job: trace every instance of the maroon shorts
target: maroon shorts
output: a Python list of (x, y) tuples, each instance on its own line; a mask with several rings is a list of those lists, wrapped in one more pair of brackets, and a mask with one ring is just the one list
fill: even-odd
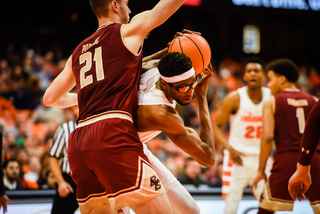
[(143, 151), (143, 146), (139, 139), (137, 132), (132, 122), (125, 119), (111, 118), (95, 122), (91, 124), (79, 127), (70, 134), (68, 145), (68, 158), (73, 179), (77, 185), (77, 199), (80, 205), (86, 203), (90, 200), (103, 199), (106, 203), (110, 203), (113, 210), (117, 210), (123, 207), (142, 202), (159, 196), (166, 193), (160, 182), (157, 175), (153, 170), (148, 160)]
[[(274, 157), (274, 162), (270, 177), (268, 178), (266, 186), (262, 196), (260, 202), (259, 206), (263, 208), (268, 210), (279, 211), (292, 210), (293, 206), (293, 201), (288, 191), (288, 184), (289, 180), (296, 170), (296, 167), (299, 155), (299, 151), (295, 152), (293, 151), (291, 152), (286, 152), (276, 153)], [(312, 160), (311, 167), (311, 171), (312, 183), (309, 189), (305, 194), (310, 203), (314, 209), (320, 209), (320, 182), (318, 182), (320, 178), (320, 153), (316, 152)]]

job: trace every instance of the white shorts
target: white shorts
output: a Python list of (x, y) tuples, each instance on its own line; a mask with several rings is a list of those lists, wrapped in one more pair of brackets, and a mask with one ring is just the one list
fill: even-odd
[(144, 152), (145, 154), (148, 158), (154, 170), (157, 174), (162, 183), (167, 191), (174, 187), (175, 186), (180, 184), (180, 183), (177, 179), (170, 171), (170, 170), (165, 167), (158, 158), (153, 155), (148, 149), (146, 144), (143, 144), (144, 148)]
[[(234, 164), (232, 159), (228, 150), (224, 149), (223, 172), (222, 180), (223, 182), (222, 189), (222, 196), (223, 198), (230, 192), (234, 190), (231, 188), (244, 188), (247, 186), (252, 184), (256, 176), (259, 165), (259, 155), (250, 155), (242, 156), (243, 166), (241, 166)], [(257, 187), (254, 191), (255, 198), (258, 199), (262, 193), (264, 185), (264, 181), (260, 181)], [(266, 170), (266, 175), (269, 176), (272, 165), (272, 158), (269, 158), (267, 163)]]

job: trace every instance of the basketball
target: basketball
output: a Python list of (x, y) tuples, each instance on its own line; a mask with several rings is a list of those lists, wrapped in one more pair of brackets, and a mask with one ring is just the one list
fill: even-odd
[(202, 72), (207, 67), (210, 62), (211, 58), (211, 50), (209, 45), (207, 41), (201, 36), (197, 34), (193, 33), (191, 34), (187, 33), (180, 36), (178, 36), (172, 40), (171, 44), (169, 47), (169, 52), (179, 52), (184, 54), (188, 56), (191, 60), (196, 74), (198, 74)]

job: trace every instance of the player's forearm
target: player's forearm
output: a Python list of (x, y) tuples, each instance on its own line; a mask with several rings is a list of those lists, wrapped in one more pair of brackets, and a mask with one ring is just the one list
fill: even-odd
[(269, 138), (262, 138), (261, 142), (260, 151), (259, 166), (259, 170), (263, 172), (265, 171), (266, 164), (272, 149), (272, 145), (273, 139)]
[(55, 103), (51, 104), (51, 106), (59, 108), (65, 108), (73, 106), (78, 105), (77, 94), (75, 93), (68, 93), (63, 96), (57, 101)]
[(170, 137), (170, 138), (178, 147), (191, 156), (200, 164), (207, 167), (214, 165), (215, 161), (215, 152), (213, 147), (213, 149), (209, 147), (207, 143), (202, 141), (199, 137), (198, 133), (193, 129), (188, 127), (185, 127), (186, 130), (188, 134), (182, 136), (174, 137)]
[(299, 157), (298, 162), (302, 165), (306, 166), (311, 164), (311, 160), (319, 142), (320, 138), (319, 132), (320, 128), (320, 102), (318, 101), (311, 111), (307, 121), (302, 140), (301, 148)]
[(218, 124), (214, 121), (213, 124), (213, 130), (215, 139), (220, 143), (228, 150), (230, 150), (231, 146), (230, 146), (226, 137), (221, 128), (222, 126)]
[(210, 148), (214, 151), (214, 140), (213, 131), (211, 123), (210, 115), (208, 107), (208, 105), (206, 97), (198, 99), (199, 108), (200, 126), (200, 137), (203, 142), (207, 143)]
[[(138, 14), (133, 17), (128, 25), (128, 31), (130, 33), (134, 30), (136, 35), (144, 39), (148, 34), (151, 31), (162, 24), (168, 19), (182, 6), (185, 1), (186, 0), (160, 0), (155, 6), (153, 9), (144, 11), (144, 12)], [(127, 30), (125, 30), (126, 27), (124, 29), (126, 32)]]
[(310, 167), (312, 166), (308, 165), (306, 166), (299, 164), (301, 163), (297, 163), (297, 171), (301, 174), (307, 175), (310, 171)]
[(57, 183), (58, 185), (63, 182), (65, 181), (62, 175), (61, 170), (59, 165), (59, 161), (55, 158), (50, 156), (49, 161), (50, 168), (57, 181)]
[(168, 49), (167, 47), (151, 55), (144, 57), (142, 61), (143, 63), (151, 60), (160, 59), (166, 54), (168, 53)]

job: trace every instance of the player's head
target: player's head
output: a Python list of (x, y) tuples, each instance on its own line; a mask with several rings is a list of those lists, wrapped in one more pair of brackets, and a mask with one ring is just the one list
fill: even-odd
[(264, 70), (264, 63), (260, 58), (256, 57), (251, 57), (253, 58), (250, 58), (246, 61), (245, 66), (244, 76), (243, 78), (249, 88), (252, 89), (261, 88), (262, 84), (262, 80), (263, 81), (265, 77)]
[(298, 80), (299, 76), (299, 72), (298, 68), (291, 60), (287, 59), (279, 59), (270, 63), (267, 68), (268, 74), (268, 80), (269, 78), (268, 87), (271, 89), (271, 93), (274, 94), (284, 90), (284, 89), (293, 84)]
[(158, 67), (160, 74), (161, 78), (161, 82), (162, 88), (168, 99), (172, 99), (176, 100), (179, 104), (184, 105), (188, 104), (191, 100), (193, 96), (194, 90), (197, 84), (197, 79), (193, 68), (192, 63), (189, 57), (181, 53), (177, 52), (173, 52), (165, 55), (160, 61)]
[(112, 14), (116, 14), (117, 18), (119, 18), (120, 22), (126, 24), (129, 22), (129, 16), (131, 13), (130, 8), (129, 10), (128, 4), (129, 0), (90, 0), (90, 4), (93, 11), (97, 17), (98, 19), (104, 17), (110, 16)]

